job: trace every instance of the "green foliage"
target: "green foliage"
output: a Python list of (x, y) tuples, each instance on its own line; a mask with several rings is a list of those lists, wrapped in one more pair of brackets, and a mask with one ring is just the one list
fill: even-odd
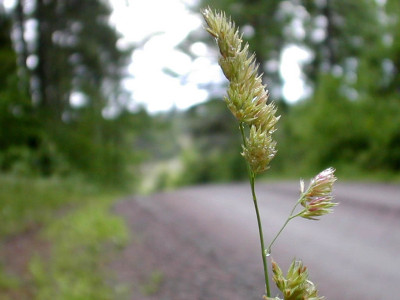
[(164, 276), (162, 272), (155, 270), (157, 271), (153, 271), (151, 275), (149, 277), (148, 282), (144, 285), (142, 286), (141, 291), (143, 295), (150, 296), (155, 294), (159, 291), (160, 287), (164, 280)]
[(93, 186), (84, 186), (78, 179), (74, 180), (61, 180), (57, 178), (48, 179), (7, 176), (2, 175), (0, 178), (0, 217), (2, 224), (0, 228), (0, 237), (2, 238), (20, 233), (38, 225), (47, 223), (52, 218), (52, 214), (63, 206), (67, 205), (71, 205), (81, 201), (80, 198), (89, 195), (93, 192)]
[[(14, 290), (18, 290), (16, 289), (20, 288), (21, 284), (19, 280), (16, 276), (14, 276), (7, 274), (6, 273), (3, 269), (3, 267), (0, 267), (0, 291), (4, 291), (6, 292)], [(4, 299), (2, 298), (0, 296), (0, 299)]]
[(235, 153), (232, 151), (226, 151), (225, 153), (219, 149), (212, 152), (208, 152), (206, 153), (197, 151), (193, 149), (187, 149), (183, 154), (182, 161), (184, 169), (177, 183), (179, 185), (186, 185), (199, 183), (220, 182), (224, 182), (243, 179), (246, 175), (246, 167), (238, 151)]
[(41, 127), (38, 119), (33, 112), (33, 106), (28, 94), (24, 89), (21, 89), (21, 83), (17, 75), (16, 55), (12, 47), (10, 36), (11, 25), (10, 18), (0, 11), (0, 97), (0, 172), (9, 171), (14, 171), (21, 173), (29, 173), (38, 171), (37, 163), (40, 158), (39, 150), (40, 144)]
[[(340, 78), (326, 76), (321, 83), (313, 98), (293, 108), (289, 115), (286, 129), (288, 133), (287, 140), (283, 140), (284, 155), (289, 158), (287, 167), (295, 163), (297, 168), (304, 172), (315, 171), (315, 169), (326, 167), (334, 164), (339, 169), (350, 172), (358, 170), (368, 173), (374, 171), (382, 170), (390, 173), (399, 172), (399, 142), (398, 129), (400, 125), (400, 107), (396, 99), (360, 99), (352, 102), (340, 93)], [(289, 142), (294, 143), (297, 147), (289, 147)]]
[(51, 260), (37, 257), (31, 261), (30, 269), (36, 288), (36, 299), (113, 299), (119, 295), (113, 295), (113, 290), (104, 283), (105, 271), (101, 268), (104, 263), (105, 245), (119, 247), (125, 245), (128, 240), (128, 233), (125, 225), (121, 219), (111, 214), (109, 200), (98, 199), (83, 206), (49, 225), (45, 231), (45, 235), (52, 243)]
[(222, 181), (240, 180), (247, 177), (246, 166), (240, 154), (240, 141), (237, 136), (238, 124), (226, 108), (226, 104), (222, 101), (218, 100), (213, 100), (204, 104), (196, 106), (191, 109), (185, 114), (186, 126), (185, 130), (186, 135), (190, 137), (189, 143), (183, 151), (182, 156), (183, 170), (178, 185)]
[(16, 69), (15, 63), (16, 59), (16, 55), (12, 47), (11, 39), (9, 34), (11, 29), (11, 21), (10, 17), (5, 14), (2, 9), (1, 3), (0, 5), (0, 63), (0, 87), (5, 86), (8, 82), (8, 76), (14, 74)]
[[(310, 52), (310, 58), (302, 65), (303, 78), (313, 92), (308, 99), (295, 105), (286, 106), (278, 100), (278, 114), (283, 115), (276, 134), (278, 152), (267, 175), (283, 174), (292, 177), (296, 175), (308, 176), (322, 168), (334, 165), (340, 170), (340, 175), (359, 176), (363, 177), (369, 174), (381, 175), (391, 178), (399, 173), (398, 162), (399, 158), (399, 136), (395, 128), (399, 128), (399, 78), (400, 60), (399, 49), (400, 7), (397, 0), (389, 0), (384, 3), (371, 0), (351, 2), (343, 0), (335, 1), (246, 1), (228, 0), (212, 1), (204, 0), (199, 2), (199, 7), (204, 8), (208, 5), (226, 12), (245, 32), (243, 39), (251, 45), (250, 49), (255, 51), (265, 75), (265, 80), (276, 101), (274, 89), (279, 87), (277, 79), (277, 69), (273, 71), (273, 64), (279, 65), (279, 55), (286, 46), (298, 46)], [(201, 163), (191, 169), (204, 173)], [(219, 156), (223, 159), (225, 152), (220, 152)], [(189, 158), (197, 156), (193, 153)]]
[[(382, 10), (377, 1), (371, 0), (352, 1), (340, 0), (320, 2), (310, 1), (300, 1), (301, 5), (309, 15), (304, 21), (305, 31), (304, 37), (298, 39), (297, 42), (305, 46), (312, 51), (313, 57), (304, 69), (305, 73), (312, 84), (318, 83), (320, 74), (338, 71), (348, 73), (352, 72), (354, 67), (354, 62), (373, 53), (376, 59), (376, 53), (382, 51), (382, 36), (384, 33), (384, 28), (381, 14)], [(325, 31), (325, 35), (319, 35), (321, 30)], [(347, 84), (344, 80), (342, 84)], [(381, 56), (379, 60), (384, 59)]]
[[(124, 110), (121, 103), (126, 103), (129, 96), (120, 85), (132, 49), (120, 50), (117, 46), (119, 35), (108, 21), (111, 11), (109, 5), (103, 1), (93, 0), (81, 2), (71, 1), (63, 2), (38, 0), (29, 16), (24, 13), (27, 3), (19, 0), (13, 12), (7, 14), (1, 9), (0, 16), (0, 113), (0, 172), (40, 176), (63, 175), (74, 173), (84, 174), (90, 180), (109, 185), (122, 185), (127, 182), (128, 168), (136, 163), (136, 156), (132, 154), (131, 142), (124, 130), (131, 124), (130, 117)], [(24, 34), (14, 34), (14, 46), (20, 49), (16, 52), (10, 40), (12, 24), (16, 32), (27, 19), (36, 21), (38, 27), (34, 41), (26, 40)], [(26, 66), (27, 56), (37, 57), (37, 66)], [(80, 98), (82, 103), (75, 106), (71, 100), (74, 96)], [(106, 113), (112, 110), (115, 114)]]
[(0, 240), (5, 241), (11, 237), (19, 238), (19, 234), (36, 235), (49, 247), (48, 251), (37, 249), (29, 249), (25, 255), (36, 253), (29, 262), (29, 274), (9, 274), (5, 267), (9, 263), (0, 258), (0, 277), (0, 289), (1, 299), (14, 299), (12, 295), (29, 295), (30, 299), (114, 299), (119, 297), (113, 289), (106, 284), (106, 279), (111, 277), (103, 269), (108, 254), (123, 247), (128, 241), (128, 232), (124, 221), (111, 212), (111, 206), (117, 195), (106, 189), (100, 188), (78, 179), (37, 179), (6, 176), (1, 176), (0, 181), (0, 218), (2, 222), (0, 234)]
[(135, 129), (135, 136), (133, 146), (141, 155), (142, 159), (147, 161), (156, 160), (163, 160), (175, 157), (180, 150), (180, 139), (182, 134), (184, 121), (182, 119), (182, 114), (174, 110), (170, 112), (157, 114), (158, 115), (150, 115), (143, 109), (134, 114), (131, 120), (130, 127)]
[[(132, 49), (121, 50), (117, 45), (119, 35), (108, 22), (111, 10), (107, 3), (99, 0), (62, 2), (38, 0), (31, 14), (21, 14), (16, 10), (9, 14), (0, 10), (0, 134), (0, 172), (28, 176), (69, 176), (76, 173), (104, 185), (121, 186), (135, 184), (148, 173), (141, 174), (138, 165), (143, 161), (157, 162), (181, 158), (183, 167), (163, 172), (158, 179), (158, 186), (244, 179), (246, 171), (240, 156), (240, 142), (235, 134), (237, 125), (219, 104), (203, 104), (186, 113), (176, 112), (151, 116), (143, 110), (133, 114), (126, 112), (123, 107), (131, 96), (120, 86)], [(278, 112), (282, 117), (275, 136), (279, 143), (278, 152), (267, 175), (300, 173), (308, 175), (330, 164), (342, 164), (352, 173), (381, 172), (398, 173), (399, 157), (398, 113), (399, 109), (400, 62), (399, 21), (400, 7), (397, 0), (388, 0), (383, 4), (374, 0), (350, 1), (274, 1), (201, 0), (195, 12), (208, 5), (226, 11), (245, 32), (243, 39), (250, 44), (250, 51), (255, 51), (273, 100), (277, 102)], [(302, 104), (286, 107), (278, 91), (281, 85), (279, 66), (282, 50), (289, 45), (296, 45), (308, 50), (311, 58), (302, 68), (304, 77), (314, 93)], [(10, 39), (11, 28), (18, 29), (19, 19), (34, 20), (38, 23), (38, 34), (34, 43), (24, 40), (22, 35), (14, 34), (21, 51), (16, 52)], [(193, 33), (181, 46), (188, 51), (190, 42), (197, 42), (204, 37)], [(38, 65), (30, 69), (25, 65), (27, 54), (38, 57)], [(81, 106), (72, 105), (70, 100), (77, 93), (84, 99)], [(211, 122), (205, 126), (202, 115), (206, 115)], [(296, 148), (285, 142), (292, 139), (296, 141)], [(180, 180), (170, 175), (181, 172)], [(25, 1), (19, 1), (22, 6), (29, 4)], [(329, 142), (326, 136), (334, 136)], [(214, 42), (207, 38), (204, 42)]]

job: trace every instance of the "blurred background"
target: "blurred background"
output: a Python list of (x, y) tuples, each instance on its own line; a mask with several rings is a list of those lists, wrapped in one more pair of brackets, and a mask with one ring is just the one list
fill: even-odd
[[(226, 11), (242, 30), (244, 38), (255, 52), (272, 100), (276, 102), (281, 119), (276, 134), (278, 153), (265, 177), (279, 179), (311, 177), (323, 168), (334, 166), (340, 179), (386, 181), (399, 182), (400, 176), (400, 2), (396, 0), (213, 0), (0, 0), (0, 299), (110, 299), (115, 291), (101, 284), (104, 279), (99, 272), (110, 249), (121, 247), (130, 239), (124, 222), (109, 210), (118, 197), (130, 193), (141, 194), (203, 183), (240, 181), (247, 178), (246, 168), (240, 155), (240, 141), (235, 121), (222, 101), (227, 83), (217, 64), (218, 53), (213, 39), (205, 32), (199, 10), (208, 6)], [(113, 247), (100, 247), (105, 242)]]

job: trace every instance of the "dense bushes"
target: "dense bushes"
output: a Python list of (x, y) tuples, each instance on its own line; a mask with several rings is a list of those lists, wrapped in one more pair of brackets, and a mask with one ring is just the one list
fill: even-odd
[[(309, 176), (321, 169), (332, 166), (338, 169), (339, 175), (347, 177), (375, 177), (383, 175), (385, 180), (400, 172), (400, 101), (395, 97), (379, 96), (360, 96), (352, 100), (343, 90), (342, 78), (329, 75), (321, 76), (313, 97), (289, 107), (282, 102), (278, 102), (278, 114), (282, 115), (275, 136), (278, 142), (278, 152), (273, 162), (273, 168), (265, 175), (292, 177), (299, 176)], [(185, 113), (186, 134), (190, 137), (188, 145), (183, 151), (181, 158), (183, 170), (179, 184), (189, 184), (220, 181), (244, 180), (246, 174), (245, 165), (240, 155), (241, 143), (237, 130), (235, 121), (229, 120), (231, 116), (223, 101), (215, 100), (198, 106)]]
[(294, 165), (301, 170), (316, 170), (333, 164), (344, 171), (357, 170), (361, 172), (381, 171), (390, 173), (399, 171), (399, 162), (400, 150), (399, 146), (400, 110), (400, 104), (397, 99), (377, 98), (358, 98), (354, 100), (350, 100), (341, 92), (339, 79), (328, 76), (322, 81), (313, 98), (303, 102), (293, 107), (283, 121), (287, 135), (283, 136), (281, 146), (287, 158), (286, 168), (292, 169)]

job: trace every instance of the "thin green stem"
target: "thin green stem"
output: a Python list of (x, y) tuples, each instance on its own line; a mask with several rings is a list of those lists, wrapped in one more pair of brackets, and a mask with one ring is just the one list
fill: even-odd
[(290, 221), (301, 214), (303, 212), (297, 213), (299, 214), (293, 215), (293, 214), (296, 208), (300, 203), (302, 199), (302, 197), (301, 196), (292, 209), (289, 215), (289, 216), (281, 228), (275, 236), (269, 245), (267, 249), (267, 253), (271, 253), (271, 248), (274, 243), (287, 225)]
[[(263, 263), (264, 272), (267, 297), (271, 297), (271, 294), (269, 282), (269, 277), (268, 270), (267, 259), (265, 251), (265, 247), (262, 226), (261, 219), (258, 207), (257, 199), (255, 191), (255, 174), (250, 168), (249, 164), (246, 162), (247, 163), (247, 167), (252, 195), (255, 208), (258, 226), (260, 242), (261, 246), (261, 251)], [(244, 124), (240, 122), (240, 129), (244, 146), (246, 147), (246, 141), (244, 129)]]
[(271, 253), (271, 248), (272, 246), (279, 236), (289, 222), (291, 219), (292, 221), (292, 217), (291, 217), (287, 218), (287, 219), (284, 224), (279, 231), (275, 236), (269, 245), (267, 249), (267, 252), (268, 254)]
[(255, 192), (255, 187), (254, 183), (255, 181), (255, 177), (253, 174), (251, 182), (250, 180), (253, 199), (253, 201), (255, 208), (256, 213), (259, 232), (260, 241), (261, 245), (261, 251), (263, 263), (265, 280), (266, 287), (267, 297), (271, 297), (269, 282), (268, 268), (264, 242), (263, 233), (260, 215), (258, 207), (257, 200)]

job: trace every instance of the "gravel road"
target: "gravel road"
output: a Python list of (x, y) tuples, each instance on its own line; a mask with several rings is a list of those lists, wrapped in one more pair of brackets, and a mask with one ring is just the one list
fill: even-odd
[[(120, 202), (114, 209), (126, 218), (132, 232), (132, 242), (111, 265), (118, 274), (118, 282), (127, 284), (133, 289), (128, 299), (143, 300), (231, 299), (229, 300), (260, 299), (263, 292), (263, 273), (256, 219), (248, 184), (240, 183), (225, 185), (211, 185), (191, 187), (172, 192), (161, 193), (146, 197), (134, 197)], [(400, 299), (400, 185), (353, 183), (338, 183), (335, 189), (336, 200), (340, 203), (333, 214), (324, 217), (319, 221), (296, 219), (291, 222), (273, 248), (271, 257), (285, 270), (294, 257), (302, 260), (309, 270), (311, 280), (316, 283), (322, 295), (331, 300), (365, 300)], [(298, 182), (269, 182), (256, 185), (266, 241), (270, 240), (284, 222), (298, 195)], [(274, 296), (277, 291), (273, 289)]]

